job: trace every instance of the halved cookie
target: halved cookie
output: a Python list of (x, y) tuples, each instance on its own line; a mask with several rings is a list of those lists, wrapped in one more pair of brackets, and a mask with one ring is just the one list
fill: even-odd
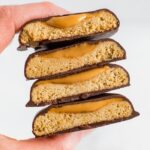
[(101, 65), (106, 63), (124, 59), (126, 58), (126, 54), (125, 51), (121, 45), (115, 41), (111, 39), (102, 39), (104, 40), (92, 41), (88, 41), (78, 44), (72, 45), (70, 46), (48, 51), (42, 51), (31, 54), (28, 58), (26, 62), (25, 69), (25, 75), (27, 79), (39, 79), (48, 78), (50, 79), (71, 74), (92, 68), (97, 65)]
[(59, 16), (54, 16), (43, 19), (38, 19), (27, 23), (23, 28), (20, 34), (19, 39), (21, 46), (25, 48), (26, 47), (37, 47), (44, 44), (64, 41), (68, 41), (78, 39), (84, 39), (97, 36), (100, 35), (107, 36), (116, 32), (119, 26), (119, 21), (115, 14), (109, 10), (105, 9), (101, 9), (95, 11), (71, 14)]
[(126, 70), (121, 67), (122, 66), (114, 65), (106, 65), (101, 67), (92, 69), (87, 71), (75, 74), (69, 76), (56, 79), (46, 80), (42, 80), (36, 81), (33, 85), (31, 89), (30, 97), (30, 101), (28, 102), (27, 106), (40, 106), (48, 104), (55, 104), (82, 99), (84, 99), (93, 95), (97, 95), (111, 90), (127, 86), (129, 85), (129, 76)]
[(135, 111), (130, 101), (125, 97), (121, 95), (115, 94), (102, 94), (104, 95), (93, 97), (92, 97), (83, 101), (73, 102), (62, 104), (60, 105), (50, 106), (39, 113), (36, 116), (33, 122), (33, 132), (36, 137), (46, 136), (50, 136), (63, 133), (70, 132), (87, 129), (103, 126), (109, 124), (126, 120), (136, 117), (139, 113)]

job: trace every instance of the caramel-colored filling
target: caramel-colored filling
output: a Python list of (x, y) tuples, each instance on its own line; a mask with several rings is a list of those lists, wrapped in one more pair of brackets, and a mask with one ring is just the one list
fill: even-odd
[(35, 84), (37, 85), (53, 83), (56, 84), (70, 84), (84, 81), (88, 80), (97, 76), (101, 73), (103, 73), (107, 72), (107, 69), (108, 71), (110, 67), (109, 66), (105, 66), (101, 68), (96, 68), (83, 72), (75, 74), (65, 77), (60, 78), (58, 79), (54, 79), (50, 80), (40, 81), (37, 83)]
[(60, 99), (68, 97), (77, 95), (81, 95), (85, 93), (107, 90), (108, 91), (115, 88), (122, 87), (128, 85), (129, 81), (127, 72), (123, 69), (118, 66), (111, 67), (109, 66), (103, 66), (105, 67), (93, 69), (85, 72), (80, 73), (57, 79), (49, 80), (45, 80), (36, 82), (33, 87), (31, 93), (31, 99), (35, 104), (39, 104), (43, 102), (50, 102), (57, 100), (59, 101)]
[(38, 41), (49, 40), (55, 40), (60, 39), (61, 42), (64, 38), (69, 39), (70, 37), (75, 39), (84, 36), (86, 36), (97, 33), (103, 33), (103, 32), (112, 30), (118, 27), (118, 19), (110, 12), (106, 10), (98, 10), (100, 11), (90, 13), (76, 14), (72, 14), (68, 16), (55, 17), (51, 17), (51, 18), (45, 21), (46, 20), (39, 20), (31, 22), (25, 25), (22, 32), (21, 33), (20, 38), (20, 42), (23, 44), (28, 44), (32, 46), (32, 42)]
[(48, 111), (49, 112), (64, 113), (78, 113), (89, 112), (98, 111), (96, 110), (100, 109), (105, 106), (114, 102), (118, 102), (123, 100), (123, 98), (112, 98), (105, 100), (101, 101), (97, 101), (84, 103), (71, 105), (61, 106), (63, 107), (53, 108)]
[(47, 21), (46, 23), (49, 25), (53, 26), (54, 27), (61, 28), (65, 28), (73, 26), (77, 24), (89, 16), (90, 16), (92, 15), (84, 14), (79, 14), (77, 15), (73, 15), (58, 17), (54, 17)]
[(91, 43), (85, 42), (68, 47), (64, 48), (61, 48), (56, 51), (50, 51), (38, 53), (35, 53), (30, 55), (25, 69), (26, 77), (31, 78), (37, 78), (47, 76), (55, 75), (61, 73), (65, 73), (71, 70), (74, 70), (79, 68), (83, 68), (86, 66), (90, 66), (94, 64), (103, 63), (103, 62), (112, 61), (116, 60), (123, 59), (125, 53), (121, 47), (115, 42), (114, 41), (106, 40), (107, 41), (102, 41), (94, 43), (90, 42)]
[(48, 58), (62, 58), (60, 59), (65, 58), (73, 58), (80, 57), (84, 55), (93, 51), (98, 45), (94, 44), (82, 43), (84, 44), (77, 45), (73, 47), (71, 47), (57, 51), (55, 52), (42, 54), (43, 57)]
[[(57, 133), (58, 132), (63, 131), (77, 127), (87, 126), (88, 125), (97, 123), (113, 121), (117, 119), (121, 120), (122, 119), (127, 118), (132, 115), (133, 111), (131, 104), (123, 98), (119, 100), (119, 96), (117, 99), (112, 99), (110, 103), (106, 104), (106, 105), (101, 107), (101, 104), (100, 107), (102, 108), (97, 109), (98, 107), (94, 106), (96, 107), (96, 110), (91, 112), (81, 112), (81, 108), (78, 114), (78, 111), (74, 113), (72, 113), (73, 109), (73, 107), (70, 114), (70, 110), (67, 112), (63, 112), (64, 110), (59, 113), (59, 110), (58, 112), (50, 111), (50, 110), (44, 113), (46, 114), (39, 114), (38, 117), (37, 115), (33, 124), (33, 131), (35, 135), (40, 136)], [(92, 106), (93, 108), (92, 101), (91, 103), (91, 107), (89, 104), (90, 110)], [(84, 106), (84, 104), (81, 105), (83, 106), (81, 107), (88, 108), (89, 107)], [(106, 101), (108, 100), (103, 100), (103, 102)], [(99, 102), (96, 104), (99, 105)], [(59, 109), (58, 107), (57, 111)], [(95, 109), (94, 107), (93, 111)], [(108, 101), (110, 100), (109, 98)], [(73, 105), (70, 107), (71, 108)]]

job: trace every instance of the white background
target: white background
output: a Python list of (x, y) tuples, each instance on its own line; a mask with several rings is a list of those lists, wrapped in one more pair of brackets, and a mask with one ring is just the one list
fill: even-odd
[[(127, 88), (114, 91), (120, 93), (125, 95), (133, 102), (135, 109), (139, 111), (141, 116), (132, 120), (96, 129), (91, 134), (84, 138), (78, 146), (77, 150), (128, 150), (146, 150), (150, 149), (149, 138), (150, 140), (150, 97), (149, 93), (150, 83), (150, 22), (150, 4), (149, 0), (80, 0), (50, 0), (72, 12), (88, 11), (103, 8), (108, 8), (115, 12), (121, 21), (121, 25), (118, 33), (112, 37), (122, 44), (127, 53), (127, 60), (118, 62), (117, 63), (124, 66), (129, 71), (131, 78), (131, 86)], [(26, 81), (23, 73), (25, 60), (29, 54), (33, 52), (31, 49), (25, 52), (18, 52), (16, 49), (18, 45), (17, 35), (11, 43), (0, 56), (0, 133), (19, 139), (22, 139), (32, 137), (31, 128), (32, 120), (35, 115), (41, 108), (26, 108), (25, 105), (29, 98), (29, 93), (30, 87), (33, 81)], [(31, 2), (31, 0), (0, 0), (0, 5), (7, 4), (15, 4)], [(32, 0), (33, 3), (37, 1)]]

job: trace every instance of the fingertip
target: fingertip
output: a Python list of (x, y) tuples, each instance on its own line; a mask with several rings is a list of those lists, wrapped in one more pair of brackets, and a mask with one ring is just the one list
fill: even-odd
[(76, 137), (77, 136), (81, 139), (89, 134), (94, 130), (91, 129), (86, 129), (88, 130), (84, 130), (75, 132), (76, 133)]
[(46, 7), (51, 8), (55, 6), (55, 7), (57, 6), (53, 3), (48, 1), (45, 1), (37, 3), (37, 4), (43, 5), (43, 7)]
[(16, 31), (17, 31), (27, 22), (34, 19), (43, 18), (50, 16), (57, 15), (62, 15), (67, 13), (69, 12), (64, 9), (50, 2), (46, 1), (45, 2), (35, 3), (26, 4), (22, 5), (14, 6), (10, 6), (10, 8), (13, 7), (13, 17), (15, 25)]
[(60, 135), (54, 136), (53, 139), (55, 141), (59, 141), (59, 145), (62, 145), (60, 146), (65, 147), (69, 149), (76, 146), (81, 140), (82, 138), (86, 136), (90, 133), (92, 132), (91, 128), (90, 130), (85, 130), (79, 131), (68, 133), (67, 133)]
[(66, 137), (63, 139), (66, 139), (64, 140), (68, 142), (65, 142), (62, 143), (65, 148), (68, 149), (66, 148), (70, 149), (76, 147), (79, 142), (80, 142), (82, 138), (89, 134), (91, 131), (92, 130), (82, 130), (84, 131), (79, 131), (66, 134)]

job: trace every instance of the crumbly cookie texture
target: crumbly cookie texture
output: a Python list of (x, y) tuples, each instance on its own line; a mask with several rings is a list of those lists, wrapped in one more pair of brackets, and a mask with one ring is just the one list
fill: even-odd
[[(83, 67), (88, 65), (88, 66), (108, 61), (112, 61), (118, 59), (123, 59), (125, 56), (125, 52), (115, 41), (107, 40), (102, 42), (90, 44), (86, 43), (78, 44), (76, 46), (62, 49), (57, 50), (59, 51), (53, 52), (45, 53), (39, 53), (32, 54), (30, 58), (27, 62), (25, 70), (27, 79), (28, 78), (37, 78), (47, 76), (55, 75)], [(92, 47), (88, 52), (88, 47), (89, 47), (92, 46)], [(66, 58), (65, 55), (69, 55)], [(60, 58), (58, 57), (60, 54)], [(70, 53), (70, 58), (69, 56)], [(55, 57), (53, 56), (56, 55)]]
[(36, 117), (33, 125), (33, 133), (37, 136), (42, 136), (51, 134), (55, 134), (55, 133), (76, 127), (84, 126), (96, 123), (100, 123), (105, 121), (105, 122), (109, 121), (113, 121), (117, 119), (122, 119), (127, 118), (131, 116), (133, 112), (133, 110), (130, 103), (126, 101), (119, 101), (117, 102), (113, 102), (95, 111), (91, 112), (73, 113), (63, 113), (48, 111), (43, 115), (40, 115)]
[(80, 73), (58, 79), (49, 80), (43, 81), (38, 81), (33, 87), (31, 91), (31, 101), (36, 104), (39, 104), (43, 102), (51, 102), (57, 99), (60, 99), (66, 97), (73, 96), (89, 92), (92, 92), (107, 90), (128, 85), (129, 81), (128, 75), (126, 71), (120, 67), (118, 66), (111, 67), (109, 66), (105, 66), (103, 67), (94, 69)]
[(38, 41), (49, 40), (54, 40), (64, 38), (68, 38), (78, 36), (86, 36), (95, 33), (101, 33), (114, 29), (118, 26), (118, 19), (110, 12), (106, 10), (101, 10), (99, 11), (94, 13), (90, 13), (92, 14), (92, 17), (85, 19), (73, 26), (65, 28), (60, 28), (54, 27), (47, 23), (49, 21), (36, 21), (28, 23), (25, 27), (24, 27), (20, 36), (20, 40), (21, 44), (26, 44)]

